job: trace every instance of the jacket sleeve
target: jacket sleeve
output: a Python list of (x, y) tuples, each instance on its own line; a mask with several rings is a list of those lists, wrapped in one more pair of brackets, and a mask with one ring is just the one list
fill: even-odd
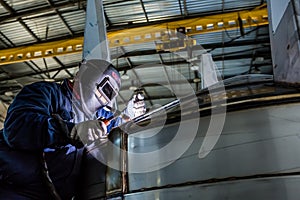
[(7, 116), (4, 123), (4, 139), (9, 146), (16, 149), (32, 150), (41, 149), (53, 145), (57, 143), (61, 143), (65, 140), (66, 136), (59, 130), (59, 126), (55, 119), (51, 117), (51, 114), (56, 112), (63, 101), (57, 86), (53, 84), (41, 83), (36, 83), (24, 87), (15, 98), (8, 110)]
[[(112, 115), (113, 117), (113, 113), (104, 109), (105, 108), (101, 108), (97, 110), (96, 113), (96, 117), (99, 119), (107, 119), (111, 117)], [(111, 120), (111, 121), (107, 126), (107, 131), (108, 133), (112, 130), (111, 129), (116, 127), (120, 124), (116, 123), (119, 122), (119, 118), (115, 119)]]

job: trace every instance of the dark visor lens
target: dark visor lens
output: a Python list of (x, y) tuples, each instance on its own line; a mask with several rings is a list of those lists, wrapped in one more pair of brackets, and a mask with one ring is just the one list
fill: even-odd
[(102, 89), (102, 92), (111, 100), (113, 99), (116, 94), (114, 90), (108, 82), (106, 82), (103, 86), (104, 87), (98, 89)]

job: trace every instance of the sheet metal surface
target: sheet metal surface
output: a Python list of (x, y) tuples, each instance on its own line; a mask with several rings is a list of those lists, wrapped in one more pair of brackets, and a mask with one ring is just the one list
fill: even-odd
[(125, 196), (125, 200), (169, 200), (180, 200), (184, 199), (195, 200), (203, 199), (208, 200), (224, 200), (222, 199), (239, 200), (299, 200), (299, 195), (300, 177), (299, 176), (295, 177), (291, 177), (268, 179), (264, 179), (244, 181), (236, 181), (224, 183), (211, 184), (207, 185), (194, 185), (183, 187), (170, 188), (162, 190), (157, 190), (140, 193), (130, 194)]
[[(212, 151), (204, 159), (199, 159), (198, 152), (205, 136), (208, 125), (210, 121), (209, 117), (201, 118), (197, 135), (193, 143), (187, 151), (177, 160), (170, 165), (157, 171), (146, 173), (129, 173), (129, 191), (136, 191), (143, 189), (158, 187), (169, 185), (186, 183), (217, 178), (236, 177), (240, 177), (259, 174), (272, 174), (295, 171), (299, 171), (300, 165), (300, 139), (299, 135), (300, 131), (300, 103), (286, 104), (278, 106), (271, 106), (257, 109), (253, 109), (238, 111), (227, 113), (225, 125), (221, 136)], [(139, 139), (133, 135), (129, 136), (128, 143), (129, 151), (138, 152), (153, 151), (167, 144), (176, 132), (177, 123), (164, 127), (159, 133), (149, 139), (148, 136), (152, 134), (151, 131), (157, 131), (153, 128), (139, 133)], [(129, 157), (128, 162), (129, 166), (137, 164), (132, 162)], [(188, 120), (187, 125), (193, 124), (192, 120)], [(144, 134), (145, 139), (140, 138)], [(153, 167), (150, 163), (149, 168)]]

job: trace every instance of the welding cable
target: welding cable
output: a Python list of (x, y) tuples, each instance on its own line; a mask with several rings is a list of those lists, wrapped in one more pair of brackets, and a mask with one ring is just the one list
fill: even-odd
[(44, 181), (49, 192), (53, 198), (53, 200), (62, 200), (62, 199), (56, 190), (56, 189), (49, 175), (49, 172), (47, 164), (45, 157), (45, 153), (43, 151), (41, 157), (42, 172), (44, 180)]

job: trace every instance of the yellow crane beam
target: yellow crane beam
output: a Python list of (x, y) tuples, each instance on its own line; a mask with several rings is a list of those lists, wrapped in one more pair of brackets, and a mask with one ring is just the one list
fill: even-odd
[[(178, 36), (177, 28), (184, 28), (186, 32), (185, 35), (190, 36), (198, 34), (203, 34), (209, 32), (213, 32), (240, 28), (241, 26), (245, 28), (265, 25), (269, 24), (268, 19), (268, 14), (266, 5), (265, 4), (250, 11), (248, 10), (213, 15), (180, 20), (154, 25), (149, 25), (141, 27), (108, 32), (107, 35), (110, 48), (111, 47), (124, 46), (150, 42), (154, 42), (157, 44), (167, 41)], [(83, 37), (75, 37), (77, 38), (68, 39), (52, 42), (48, 42), (36, 44), (29, 46), (25, 46), (0, 50), (0, 65), (47, 57), (52, 57), (81, 52), (83, 48)]]

